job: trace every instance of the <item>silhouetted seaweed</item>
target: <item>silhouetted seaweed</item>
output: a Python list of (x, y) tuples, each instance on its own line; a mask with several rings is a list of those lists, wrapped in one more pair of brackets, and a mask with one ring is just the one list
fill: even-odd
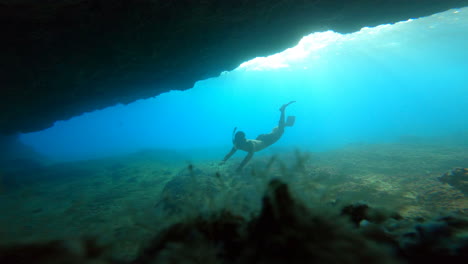
[[(307, 205), (307, 200), (295, 198), (288, 185), (279, 179), (272, 179), (263, 197), (261, 211), (249, 217), (236, 215), (228, 209), (217, 210), (209, 214), (201, 213), (197, 216), (187, 217), (166, 227), (156, 234), (132, 261), (115, 260), (110, 256), (109, 247), (98, 247), (92, 238), (79, 242), (56, 242), (0, 247), (0, 263), (124, 263), (139, 264), (162, 263), (360, 263), (423, 263), (438, 261), (445, 263), (466, 263), (468, 256), (468, 219), (463, 215), (451, 215), (437, 218), (433, 220), (417, 219), (405, 219), (396, 213), (374, 208), (364, 203), (351, 204), (344, 207), (338, 212), (326, 210)], [(181, 171), (179, 176), (197, 179), (197, 171), (193, 166)], [(218, 181), (224, 175), (213, 176), (213, 181)], [(119, 239), (129, 239), (124, 234)]]
[[(159, 234), (133, 263), (138, 264), (152, 263), (156, 260), (162, 263), (181, 262), (186, 261), (187, 256), (196, 257), (191, 253), (196, 245), (205, 244), (204, 252), (211, 255), (211, 259), (221, 263), (302, 263), (306, 260), (317, 263), (392, 263), (391, 257), (384, 248), (376, 247), (361, 234), (353, 229), (342, 219), (338, 219), (318, 213), (312, 212), (292, 197), (286, 184), (278, 180), (271, 180), (267, 193), (264, 197), (262, 209), (259, 215), (248, 220), (225, 211), (214, 215), (207, 219), (199, 217), (189, 221), (175, 224)], [(190, 261), (196, 263), (206, 260), (206, 255)], [(203, 249), (197, 246), (197, 250)]]

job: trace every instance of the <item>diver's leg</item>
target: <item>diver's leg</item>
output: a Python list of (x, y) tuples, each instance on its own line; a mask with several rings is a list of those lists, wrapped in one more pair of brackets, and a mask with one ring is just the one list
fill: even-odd
[(290, 102), (281, 106), (279, 110), (280, 110), (281, 113), (280, 118), (278, 125), (279, 130), (280, 129), (283, 129), (285, 126), (285, 111), (286, 107), (295, 102), (297, 101), (290, 101)]
[(286, 127), (285, 118), (285, 110), (287, 106), (295, 102), (296, 101), (292, 101), (288, 103), (283, 105), (279, 109), (281, 113), (279, 122), (277, 127), (273, 128), (272, 132), (268, 134), (263, 134), (259, 135), (256, 139), (262, 141), (268, 146), (272, 144), (278, 140), (282, 135), (284, 131), (285, 125)]
[(283, 128), (285, 123), (285, 110), (283, 109), (279, 111), (281, 111), (280, 120), (279, 118), (278, 128)]

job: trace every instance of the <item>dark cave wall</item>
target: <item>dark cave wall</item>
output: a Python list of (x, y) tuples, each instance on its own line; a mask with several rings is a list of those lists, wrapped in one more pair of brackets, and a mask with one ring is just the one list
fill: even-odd
[(12, 170), (24, 169), (32, 164), (38, 164), (46, 161), (45, 157), (38, 153), (32, 148), (20, 142), (19, 138), (17, 134), (5, 135), (0, 134), (0, 186), (1, 184), (2, 172)]
[(191, 88), (196, 81), (216, 76), (223, 71), (235, 69), (240, 63), (255, 57), (272, 54), (293, 46), (305, 35), (318, 31), (332, 30), (344, 33), (354, 32), (365, 26), (374, 26), (432, 14), (452, 8), (467, 6), (468, 0), (303, 0), (241, 0), (233, 1), (199, 0), (76, 0), (47, 1), (25, 0), (18, 1), (0, 0), (0, 57), (0, 133), (8, 134), (41, 130), (51, 126), (55, 121), (67, 119), (80, 114), (120, 103), (129, 103), (138, 99), (151, 97), (170, 90), (182, 90)]

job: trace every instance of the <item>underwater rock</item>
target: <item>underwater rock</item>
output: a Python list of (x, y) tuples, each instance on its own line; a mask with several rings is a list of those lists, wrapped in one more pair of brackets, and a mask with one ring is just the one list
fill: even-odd
[(17, 159), (12, 159), (7, 162), (4, 163), (7, 165), (0, 164), (1, 167), (4, 172), (9, 172), (28, 171), (39, 171), (43, 169), (44, 167), (41, 163), (36, 160), (32, 159), (20, 158), (15, 158)]
[(399, 251), (400, 257), (404, 259), (409, 263), (468, 263), (468, 218), (465, 216), (446, 216), (438, 218), (434, 221), (429, 221), (425, 223), (415, 225), (412, 231), (402, 235), (399, 240), (400, 246)]
[(234, 215), (227, 211), (222, 211), (213, 215), (208, 219), (200, 217), (177, 223), (171, 226), (156, 236), (150, 243), (131, 264), (159, 263), (219, 263), (220, 260), (233, 260), (237, 258), (242, 250), (245, 242), (244, 234), (240, 228), (246, 224), (246, 220), (239, 216)]
[(203, 171), (190, 165), (183, 169), (164, 186), (162, 193), (162, 199), (156, 204), (156, 208), (161, 209), (166, 213), (171, 214), (179, 213), (188, 210), (198, 208), (205, 202), (213, 198), (220, 191), (213, 181), (214, 177), (207, 174)]
[(237, 1), (206, 0), (202, 1), (174, 0), (71, 0), (67, 1), (3, 0), (0, 4), (0, 30), (2, 38), (0, 46), (0, 132), (6, 133), (39, 131), (52, 126), (55, 121), (68, 119), (74, 116), (121, 103), (126, 104), (137, 100), (156, 96), (170, 90), (183, 90), (191, 88), (196, 81), (216, 76), (222, 72), (232, 70), (247, 60), (276, 53), (297, 44), (301, 37), (312, 33), (330, 30), (342, 33), (354, 32), (362, 28), (398, 22), (468, 5), (468, 0), (429, 0), (419, 1), (397, 0), (360, 1), (356, 0), (298, 1), (275, 0)]
[(43, 243), (0, 247), (0, 263), (7, 264), (11, 263), (18, 264), (28, 264), (32, 263), (43, 264), (56, 263), (79, 264), (97, 264), (112, 263), (104, 261), (102, 257), (104, 250), (104, 248), (97, 245), (94, 240), (87, 239), (83, 241), (71, 241), (67, 242), (61, 241), (54, 241)]
[(25, 159), (14, 159), (9, 161), (7, 167), (0, 167), (3, 169), (3, 173), (0, 174), (0, 183), (6, 191), (18, 188), (18, 187), (40, 181), (41, 180), (39, 176), (44, 172), (44, 166), (40, 163), (35, 160)]
[(24, 169), (34, 167), (38, 167), (47, 160), (46, 158), (37, 152), (31, 147), (21, 142), (17, 134), (10, 135), (6, 135), (0, 134), (0, 170), (7, 171), (11, 171)]
[(437, 179), (440, 181), (444, 183), (446, 183), (459, 190), (466, 196), (468, 196), (468, 168), (456, 168), (451, 171), (446, 173)]
[(352, 204), (354, 205), (349, 205), (344, 207), (341, 212), (341, 215), (347, 215), (351, 218), (350, 219), (355, 225), (357, 227), (360, 225), (361, 221), (369, 219), (368, 214), (369, 206), (365, 204)]
[(84, 166), (76, 165), (72, 163), (61, 163), (50, 165), (44, 165), (34, 160), (24, 159), (19, 159), (15, 160), (12, 160), (9, 168), (2, 173), (0, 180), (6, 190), (13, 190), (17, 188), (39, 183), (51, 182), (66, 181), (73, 179), (80, 179), (86, 177), (92, 177), (96, 172)]
[(38, 153), (31, 147), (24, 144), (20, 141), (17, 134), (7, 135), (0, 134), (0, 184), (7, 190), (21, 185), (24, 181), (28, 181), (43, 170), (46, 159), (45, 157)]
[(351, 221), (356, 227), (360, 226), (362, 221), (368, 221), (373, 223), (377, 223), (379, 224), (391, 218), (397, 220), (403, 219), (402, 216), (395, 212), (388, 212), (384, 210), (381, 210), (369, 207), (367, 204), (360, 203), (356, 203), (343, 207), (341, 211), (341, 215), (349, 217)]
[(385, 248), (376, 247), (361, 234), (352, 229), (344, 220), (332, 215), (323, 214), (323, 212), (316, 212), (307, 208), (292, 197), (286, 184), (274, 179), (269, 185), (269, 189), (263, 200), (262, 211), (257, 219), (253, 219), (249, 225), (249, 232), (247, 245), (239, 263), (304, 263), (304, 261), (311, 263), (395, 263)]
[(263, 199), (263, 206), (259, 215), (248, 220), (225, 211), (214, 215), (208, 219), (199, 217), (185, 222), (181, 222), (173, 225), (158, 235), (133, 263), (137, 264), (154, 263), (221, 263), (302, 263), (306, 262), (315, 263), (395, 263), (385, 248), (376, 247), (362, 235), (351, 227), (342, 219), (336, 219), (311, 211), (293, 198), (290, 193), (287, 185), (278, 180), (273, 180), (269, 185), (268, 190)]
[[(99, 263), (127, 264), (178, 263), (256, 263), (404, 263), (408, 264), (431, 263), (467, 263), (468, 255), (468, 217), (461, 215), (451, 215), (427, 221), (406, 219), (401, 221), (391, 217), (378, 220), (372, 218), (374, 209), (364, 204), (346, 206), (341, 215), (307, 207), (290, 193), (288, 185), (278, 180), (271, 180), (263, 199), (261, 211), (257, 214), (247, 218), (236, 215), (225, 209), (211, 214), (191, 217), (172, 224), (155, 235), (133, 260), (128, 261), (112, 259), (107, 251), (110, 247), (100, 247), (92, 240), (86, 239), (81, 242), (51, 242), (14, 246), (0, 246), (0, 263)], [(192, 174), (205, 177), (203, 171), (190, 167), (181, 171), (178, 176), (182, 178)], [(349, 218), (343, 215), (359, 215), (355, 219), (369, 218), (366, 223), (358, 228), (352, 226)], [(388, 228), (396, 221), (401, 223), (398, 228)], [(122, 235), (119, 239), (125, 240), (128, 236)], [(172, 185), (183, 182), (175, 181)]]

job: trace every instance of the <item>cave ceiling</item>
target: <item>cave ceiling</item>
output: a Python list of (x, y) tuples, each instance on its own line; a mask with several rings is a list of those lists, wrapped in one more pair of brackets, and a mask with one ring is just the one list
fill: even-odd
[(365, 26), (370, 27), (429, 15), (450, 9), (468, 6), (468, 0), (255, 0), (29, 0), (0, 0), (0, 88), (0, 133), (9, 134), (31, 132), (49, 128), (56, 120), (65, 120), (80, 114), (120, 103), (127, 104), (139, 99), (149, 98), (170, 90), (183, 90), (191, 88), (196, 81), (216, 76), (222, 72), (232, 70), (243, 62), (256, 57), (273, 54), (295, 45), (303, 36), (314, 32), (332, 30), (342, 33), (355, 32)]

